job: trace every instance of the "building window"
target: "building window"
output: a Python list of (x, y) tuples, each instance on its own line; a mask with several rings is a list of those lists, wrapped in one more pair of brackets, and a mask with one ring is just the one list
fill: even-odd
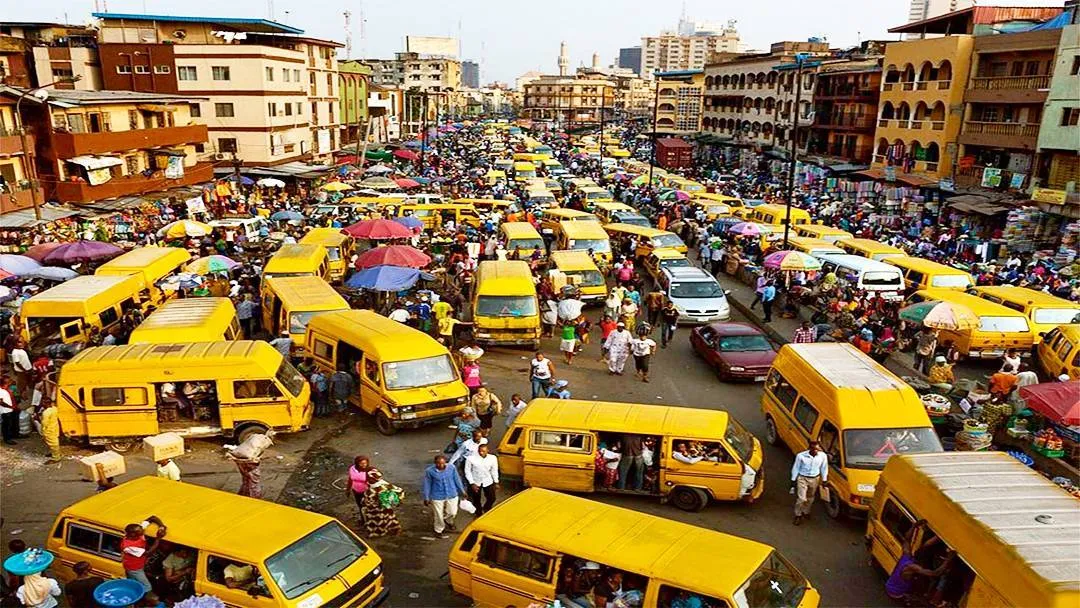
[(1080, 55), (1074, 56), (1070, 72), (1071, 75), (1080, 75)]
[(178, 80), (183, 81), (194, 81), (198, 79), (197, 70), (197, 66), (177, 66), (177, 72)]
[[(290, 82), (290, 70), (286, 68), (282, 68), (283, 83), (284, 82)], [(267, 68), (270, 69), (272, 68)]]
[(284, 114), (285, 116), (289, 116), (293, 115), (293, 105), (290, 103), (286, 102), (284, 105)]
[(1077, 126), (1080, 122), (1080, 108), (1063, 108), (1061, 126)]
[(318, 117), (318, 102), (311, 102), (311, 122), (316, 125), (319, 124)]
[(295, 113), (298, 117), (302, 115), (302, 107), (301, 102), (295, 102)]
[(154, 74), (167, 74), (171, 73), (171, 67), (168, 65), (155, 65), (154, 68)]
[(234, 107), (232, 103), (215, 103), (215, 117), (234, 117)]
[(68, 79), (73, 78), (74, 74), (73, 70), (70, 68), (55, 68), (55, 67), (51, 69), (52, 75), (54, 80)]
[(284, 153), (294, 153), (295, 151), (295, 144), (284, 144), (283, 149)]
[(144, 65), (137, 65), (133, 67), (136, 74), (148, 74), (150, 70), (148, 66)]
[(235, 138), (219, 138), (217, 141), (218, 152), (223, 153), (237, 153), (237, 143)]
[(265, 69), (266, 80), (271, 82), (274, 81), (274, 77), (273, 68), (269, 66), (267, 66), (263, 69)]
[(201, 117), (201, 103), (190, 103), (189, 108), (190, 106), (190, 117), (195, 118)]
[(275, 102), (268, 102), (268, 115), (271, 117), (277, 117), (277, 106)]
[(116, 70), (118, 74), (131, 74), (131, 67), (128, 65), (117, 65)]
[(194, 150), (197, 154), (201, 154), (205, 152), (205, 145), (202, 143), (197, 143), (193, 145)]
[(298, 69), (294, 69), (293, 72), (293, 79), (296, 83), (301, 81), (300, 74), (300, 70)]
[(231, 80), (230, 70), (229, 66), (212, 66), (212, 79), (216, 81), (227, 81)]

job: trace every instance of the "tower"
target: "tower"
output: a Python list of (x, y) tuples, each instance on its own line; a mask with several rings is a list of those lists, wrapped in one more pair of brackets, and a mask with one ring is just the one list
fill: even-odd
[(566, 41), (562, 41), (560, 44), (560, 52), (558, 60), (559, 76), (566, 76), (569, 63)]
[(600, 65), (600, 58), (598, 53), (594, 52), (592, 56), (592, 70), (599, 70), (601, 66)]

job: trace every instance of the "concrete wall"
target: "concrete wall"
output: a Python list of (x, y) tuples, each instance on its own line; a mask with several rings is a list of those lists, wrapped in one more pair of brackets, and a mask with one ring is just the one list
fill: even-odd
[(1080, 91), (1080, 75), (1071, 74), (1074, 58), (1080, 54), (1080, 25), (1069, 25), (1063, 29), (1056, 58), (1048, 96), (1043, 114), (1037, 149), (1080, 150), (1080, 126), (1061, 126), (1064, 108), (1078, 108), (1077, 98)]

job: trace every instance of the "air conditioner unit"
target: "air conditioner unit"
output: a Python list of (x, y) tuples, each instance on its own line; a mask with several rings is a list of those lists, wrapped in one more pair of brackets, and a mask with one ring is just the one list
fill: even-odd
[(222, 153), (215, 153), (213, 156), (214, 160), (225, 160), (229, 157), (226, 154)]

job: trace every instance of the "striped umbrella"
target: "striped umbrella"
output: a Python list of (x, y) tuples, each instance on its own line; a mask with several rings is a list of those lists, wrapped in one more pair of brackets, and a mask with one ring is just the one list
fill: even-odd
[(812, 256), (802, 252), (785, 250), (772, 253), (765, 257), (764, 262), (764, 267), (772, 269), (777, 269), (783, 271), (815, 271), (821, 269), (821, 262)]
[(899, 317), (904, 320), (922, 324), (926, 327), (948, 330), (960, 330), (973, 329), (980, 326), (980, 319), (971, 309), (963, 305), (944, 301), (929, 300), (908, 306), (899, 310)]

